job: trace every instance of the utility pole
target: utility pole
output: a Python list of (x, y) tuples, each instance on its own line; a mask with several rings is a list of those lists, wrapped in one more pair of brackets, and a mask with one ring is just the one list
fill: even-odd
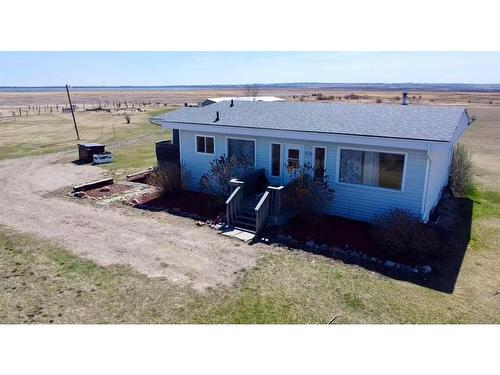
[(76, 133), (78, 141), (79, 140), (80, 140), (79, 134), (75, 118), (74, 113), (73, 107), (70, 96), (68, 86), (66, 83), (66, 89), (68, 98), (71, 111), (73, 120)]

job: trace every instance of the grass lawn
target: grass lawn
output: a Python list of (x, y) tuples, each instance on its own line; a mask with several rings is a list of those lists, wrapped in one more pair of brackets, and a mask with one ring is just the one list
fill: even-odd
[(326, 323), (337, 314), (336, 323), (500, 323), (498, 284), (498, 251), (486, 250), (472, 250), (467, 254), (454, 294), (448, 294), (381, 276), (363, 269), (301, 252), (284, 251), (276, 255), (269, 255), (260, 261), (255, 269), (246, 271), (238, 284), (231, 288), (221, 288), (199, 293), (191, 289), (177, 286), (164, 279), (148, 278), (126, 267), (101, 267), (89, 261), (83, 260), (52, 244), (0, 228), (0, 274), (2, 278), (0, 293), (0, 323), (36, 322), (53, 323), (266, 323)]
[(2, 135), (0, 142), (0, 160), (14, 158), (39, 155), (72, 149), (74, 148), (76, 154), (76, 145), (80, 142), (95, 142), (109, 144), (126, 141), (149, 136), (159, 138), (166, 133), (157, 126), (149, 123), (149, 118), (158, 114), (171, 110), (167, 108), (160, 110), (151, 110), (131, 114), (131, 123), (127, 124), (123, 114), (103, 112), (79, 112), (75, 113), (81, 140), (76, 139), (74, 127), (70, 114), (56, 113), (4, 119), (0, 119), (0, 131)]

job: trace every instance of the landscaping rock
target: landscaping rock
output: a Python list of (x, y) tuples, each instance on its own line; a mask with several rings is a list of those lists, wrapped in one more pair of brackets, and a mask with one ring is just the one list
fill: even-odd
[(205, 223), (201, 221), (197, 221), (196, 224), (197, 226), (201, 226), (200, 227), (205, 225)]
[(424, 274), (428, 274), (432, 272), (432, 268), (430, 266), (426, 265), (420, 267), (420, 272), (422, 272)]
[(310, 248), (312, 248), (316, 245), (315, 244), (313, 240), (310, 240), (306, 242), (305, 245)]
[(388, 268), (394, 268), (396, 265), (396, 263), (392, 261), (387, 260), (387, 261), (384, 262), (383, 265)]
[(86, 197), (86, 193), (82, 191), (78, 191), (74, 193), (73, 192), (73, 196), (77, 198), (82, 198)]
[(102, 192), (110, 192), (111, 190), (112, 189), (108, 186), (107, 186), (100, 188), (99, 191)]

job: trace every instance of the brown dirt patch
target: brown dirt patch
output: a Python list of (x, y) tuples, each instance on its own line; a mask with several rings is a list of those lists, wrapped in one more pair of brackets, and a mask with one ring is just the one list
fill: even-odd
[(185, 191), (177, 195), (169, 197), (162, 197), (155, 193), (147, 193), (136, 199), (138, 203), (134, 205), (134, 207), (148, 210), (167, 210), (173, 213), (186, 213), (199, 216), (204, 219), (214, 219), (223, 213), (225, 209), (223, 202), (209, 195), (196, 192)]
[(107, 186), (85, 191), (86, 196), (94, 198), (109, 198), (117, 195), (126, 193), (132, 191), (134, 187), (117, 183), (115, 184), (107, 185)]

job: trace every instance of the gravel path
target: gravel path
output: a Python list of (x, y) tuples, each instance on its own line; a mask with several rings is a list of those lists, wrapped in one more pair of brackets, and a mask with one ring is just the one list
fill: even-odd
[(264, 253), (264, 246), (251, 246), (219, 235), (209, 228), (195, 226), (191, 220), (166, 214), (156, 215), (124, 207), (99, 207), (89, 204), (82, 204), (48, 194), (63, 187), (90, 181), (101, 177), (102, 169), (90, 165), (79, 166), (63, 162), (66, 154), (61, 153), (40, 157), (0, 161), (0, 224), (24, 232), (49, 239), (80, 256), (90, 259), (101, 265), (121, 264), (130, 266), (140, 272), (152, 277), (165, 277), (172, 281), (201, 290), (219, 285), (230, 285), (235, 281), (238, 271), (255, 266), (256, 259)]

